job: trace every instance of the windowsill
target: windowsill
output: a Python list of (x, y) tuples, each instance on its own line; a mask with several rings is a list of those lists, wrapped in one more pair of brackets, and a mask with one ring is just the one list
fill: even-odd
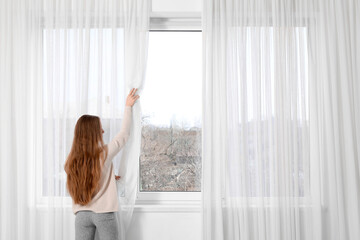
[[(189, 193), (174, 193), (169, 192), (158, 195), (159, 199), (154, 199), (157, 193), (151, 192), (141, 193), (140, 195), (139, 193), (134, 205), (134, 212), (170, 213), (200, 213), (202, 210), (201, 192)], [(281, 207), (284, 202), (276, 198), (267, 198), (263, 199), (257, 198), (248, 199), (242, 198), (237, 199), (238, 204), (237, 208), (262, 209), (275, 209)], [(49, 208), (56, 209), (62, 209), (71, 210), (72, 206), (71, 197), (51, 197), (51, 206), (48, 205), (50, 198), (46, 197), (43, 197), (37, 200), (36, 209), (41, 210), (48, 210)], [(290, 207), (302, 209), (307, 209), (316, 207), (311, 203), (311, 199), (302, 197), (297, 199)], [(326, 206), (322, 205), (320, 209), (327, 210)], [(227, 208), (223, 199), (223, 201), (222, 208)], [(234, 205), (232, 208), (236, 208)]]
[(161, 192), (161, 194), (155, 192), (138, 192), (137, 198), (134, 207), (134, 211), (139, 212), (201, 212), (201, 192)]
[(201, 212), (201, 203), (200, 203), (194, 204), (196, 203), (188, 204), (184, 203), (184, 204), (179, 203), (177, 204), (163, 204), (165, 203), (157, 204), (142, 204), (138, 203), (134, 205), (134, 212), (168, 212), (166, 213), (173, 212), (185, 213), (188, 212)]
[[(142, 200), (136, 199), (134, 206), (134, 212), (168, 212), (168, 213), (172, 212), (176, 213), (197, 212), (201, 212), (201, 200)], [(72, 210), (72, 202), (70, 197), (51, 197), (51, 204), (48, 204), (49, 198), (47, 197), (41, 197), (38, 201), (36, 205), (36, 209), (41, 210), (55, 209), (59, 209)]]
[[(146, 213), (201, 213), (202, 209), (202, 202), (198, 200), (186, 201), (164, 201), (150, 200), (146, 201), (142, 200), (136, 200), (134, 207), (134, 212), (139, 213), (143, 212)], [(44, 202), (36, 204), (36, 209), (39, 210), (60, 209), (61, 211), (65, 210), (63, 209), (71, 211), (72, 207), (70, 198), (61, 200), (59, 197), (58, 201), (53, 201), (51, 206), (49, 206)], [(246, 204), (240, 204), (237, 208), (260, 209), (276, 209), (281, 206), (268, 204), (260, 205), (252, 203)], [(309, 209), (315, 207), (311, 204), (300, 204), (296, 206), (287, 206), (301, 209)], [(322, 204), (321, 208), (324, 212), (328, 208)], [(227, 208), (223, 203), (223, 209)]]

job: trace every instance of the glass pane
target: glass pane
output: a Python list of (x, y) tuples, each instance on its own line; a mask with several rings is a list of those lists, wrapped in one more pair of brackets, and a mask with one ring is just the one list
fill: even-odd
[(201, 141), (202, 63), (202, 32), (151, 32), (149, 36), (149, 49), (147, 75), (144, 91), (141, 97), (143, 115), (142, 120), (142, 139), (140, 161), (140, 191), (167, 191), (171, 192), (192, 191), (201, 191)]

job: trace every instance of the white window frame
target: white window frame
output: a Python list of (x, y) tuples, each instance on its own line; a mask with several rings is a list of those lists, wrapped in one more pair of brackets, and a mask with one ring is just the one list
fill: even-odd
[[(201, 210), (202, 191), (198, 192), (142, 192), (139, 190), (140, 182), (140, 167), (139, 170), (139, 175), (137, 187), (137, 197), (135, 205), (135, 211), (165, 211), (198, 212)], [(202, 32), (201, 19), (201, 12), (152, 12), (150, 15), (150, 32)], [(201, 188), (202, 190), (202, 183)]]
[[(134, 207), (134, 212), (200, 212), (201, 210), (202, 196), (203, 192), (139, 192), (140, 178), (137, 179), (137, 198)], [(201, 12), (152, 12), (150, 15), (150, 31), (186, 31), (184, 32), (198, 31), (202, 31), (201, 22)], [(70, 197), (46, 196), (42, 196), (42, 150), (43, 146), (42, 135), (42, 129), (41, 124), (43, 115), (37, 116), (38, 120), (36, 124), (39, 131), (36, 139), (37, 143), (36, 156), (36, 172), (41, 173), (36, 176), (36, 182), (41, 183), (41, 187), (37, 189), (37, 208), (47, 207), (47, 202), (51, 199), (54, 203), (55, 206), (63, 207), (65, 206), (71, 208), (72, 201)], [(301, 207), (309, 207), (311, 204), (311, 198), (301, 197), (297, 199), (299, 200)], [(261, 199), (254, 197), (250, 203), (250, 207), (255, 208), (259, 207), (258, 202), (262, 201)], [(275, 207), (269, 204), (271, 199), (265, 199), (266, 207)], [(223, 201), (223, 206), (225, 207), (224, 198)], [(203, 189), (203, 184), (201, 184), (201, 189)], [(139, 177), (140, 175), (140, 167), (139, 170)], [(310, 88), (310, 83), (308, 87)], [(42, 108), (40, 112), (42, 113)]]

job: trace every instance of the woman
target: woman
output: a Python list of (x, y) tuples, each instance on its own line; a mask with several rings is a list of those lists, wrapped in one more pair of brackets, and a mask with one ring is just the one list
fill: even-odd
[(114, 175), (113, 168), (112, 159), (120, 150), (125, 144), (130, 134), (130, 130), (132, 107), (140, 95), (135, 95), (137, 89), (133, 88), (127, 97), (122, 126), (120, 131), (108, 145), (104, 145), (102, 134), (104, 131), (101, 125), (100, 118), (96, 116), (86, 115), (81, 116), (78, 120), (75, 127), (73, 144), (69, 155), (67, 158), (64, 168), (67, 174), (67, 189), (73, 201), (73, 211), (75, 215), (75, 234), (77, 240), (90, 239), (94, 239), (96, 229), (101, 240), (113, 240), (119, 238), (119, 230), (117, 220), (115, 214), (119, 209), (117, 195), (116, 180), (121, 177)]

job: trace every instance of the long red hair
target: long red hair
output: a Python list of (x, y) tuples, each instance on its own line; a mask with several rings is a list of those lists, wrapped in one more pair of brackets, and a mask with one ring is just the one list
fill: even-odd
[(102, 130), (100, 121), (100, 117), (88, 115), (83, 115), (77, 121), (74, 132), (74, 137), (71, 150), (66, 160), (64, 168), (67, 174), (67, 189), (74, 202), (74, 203), (82, 205), (88, 204), (96, 193), (98, 189), (101, 176), (101, 169), (107, 156), (107, 149), (104, 144), (102, 136)]

